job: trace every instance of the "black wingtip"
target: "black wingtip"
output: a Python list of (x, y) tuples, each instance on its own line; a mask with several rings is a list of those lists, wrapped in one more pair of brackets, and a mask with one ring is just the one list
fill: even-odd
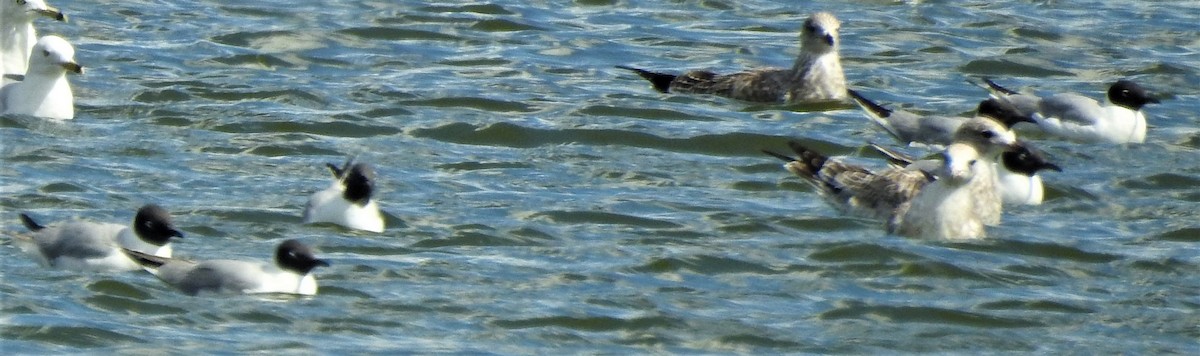
[(804, 146), (797, 141), (789, 141), (788, 146), (797, 154), (798, 158), (796, 161), (803, 163), (806, 169), (813, 174), (816, 174), (825, 164), (828, 159), (828, 157), (814, 150), (808, 148)]
[(903, 167), (913, 163), (914, 159), (902, 153), (883, 146), (873, 142), (868, 142), (868, 147), (884, 156), (888, 161), (891, 164)]
[(25, 227), (31, 231), (35, 232), (41, 230), (45, 228), (45, 226), (39, 224), (26, 214), (20, 214), (20, 219)]
[(326, 163), (326, 167), (332, 172), (336, 179), (337, 178), (341, 178), (344, 172), (345, 171), (341, 168), (332, 163)]
[(642, 69), (621, 65), (617, 65), (616, 68), (618, 68), (633, 71), (643, 78), (651, 82), (651, 83), (656, 90), (663, 93), (668, 93), (671, 84), (677, 76), (663, 73), (653, 72)]
[(847, 89), (847, 93), (858, 103), (872, 112), (881, 117), (888, 117), (891, 115), (892, 111), (866, 98), (857, 92), (851, 89)]
[(991, 89), (998, 92), (1002, 93), (1006, 95), (1011, 95), (1020, 94), (1017, 92), (1012, 90), (1005, 87), (1001, 86), (990, 79), (991, 78), (984, 77), (980, 79)]
[(152, 268), (157, 268), (168, 262), (165, 258), (140, 252), (122, 248), (122, 251), (129, 257), (141, 266)]

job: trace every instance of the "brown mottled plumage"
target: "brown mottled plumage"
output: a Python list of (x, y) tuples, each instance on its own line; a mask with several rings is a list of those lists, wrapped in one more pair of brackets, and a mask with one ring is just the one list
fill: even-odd
[(792, 68), (763, 68), (725, 75), (703, 70), (694, 70), (677, 76), (624, 66), (617, 67), (631, 70), (648, 80), (661, 92), (712, 94), (752, 102), (810, 102), (840, 100), (846, 97), (845, 79), (838, 55), (840, 22), (830, 13), (820, 12), (810, 16), (805, 22), (800, 35), (801, 43), (800, 52)]

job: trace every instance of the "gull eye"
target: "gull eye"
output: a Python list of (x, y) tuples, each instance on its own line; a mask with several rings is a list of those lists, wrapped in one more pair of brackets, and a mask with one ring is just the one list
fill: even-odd
[(995, 132), (988, 130), (982, 130), (984, 131), (980, 131), (980, 135), (984, 138), (989, 139), (995, 137)]
[(973, 160), (975, 159), (969, 161), (969, 165), (972, 166), (976, 164), (977, 160)]
[(48, 57), (50, 54), (51, 53), (47, 50), (43, 50), (43, 52), (42, 50), (43, 56)]
[(16, 3), (19, 5), (24, 5), (28, 2), (25, 0), (16, 0)]

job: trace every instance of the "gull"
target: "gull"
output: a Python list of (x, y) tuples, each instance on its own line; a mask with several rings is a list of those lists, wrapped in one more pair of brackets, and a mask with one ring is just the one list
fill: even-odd
[(992, 97), (1007, 100), (1023, 112), (1031, 114), (1039, 128), (1050, 134), (1081, 142), (1098, 143), (1144, 143), (1147, 127), (1145, 116), (1141, 110), (1147, 103), (1159, 103), (1159, 100), (1149, 96), (1143, 88), (1130, 80), (1119, 80), (1110, 86), (1107, 93), (1108, 105), (1103, 105), (1095, 100), (1076, 93), (1062, 93), (1043, 98), (1029, 94), (1022, 94), (999, 85), (989, 79), (983, 78), (984, 84), (975, 83), (988, 90)]
[(356, 163), (350, 160), (340, 168), (332, 164), (326, 164), (334, 176), (332, 184), (327, 188), (311, 195), (304, 211), (303, 220), (305, 224), (325, 222), (338, 224), (349, 228), (374, 232), (384, 232), (384, 221), (377, 202), (372, 198), (376, 175), (371, 166), (365, 163)]
[[(932, 180), (929, 174), (916, 167), (890, 167), (874, 171), (829, 157), (793, 141), (788, 145), (798, 156), (794, 158), (768, 151), (764, 152), (786, 162), (785, 169), (810, 182), (824, 199), (841, 212), (856, 216), (882, 220), (890, 219), (901, 204), (913, 199), (923, 186)], [(984, 163), (974, 169), (986, 179), (972, 179), (967, 188), (978, 201), (973, 207), (974, 213), (987, 225), (999, 224), (1002, 211), (1002, 201), (998, 192), (996, 174), (993, 169), (994, 159), (1017, 142), (1014, 135), (996, 120), (976, 117), (968, 120), (959, 127), (955, 134), (955, 143), (969, 146), (980, 154), (979, 161)]]
[(75, 62), (73, 47), (65, 40), (56, 36), (44, 36), (36, 44), (23, 80), (5, 85), (0, 90), (0, 113), (27, 115), (59, 120), (66, 120), (74, 118), (74, 107), (73, 96), (70, 85), (66, 77), (67, 71), (82, 74), (84, 68)]
[(633, 71), (651, 82), (659, 92), (710, 94), (751, 102), (779, 103), (814, 102), (842, 100), (846, 94), (845, 79), (838, 54), (840, 22), (830, 13), (819, 12), (811, 15), (804, 23), (800, 36), (800, 53), (791, 68), (761, 68), (730, 74), (719, 74), (704, 70), (693, 70), (680, 75), (665, 74), (626, 66), (616, 67)]
[(970, 145), (956, 143), (948, 146), (942, 153), (942, 161), (938, 168), (930, 173), (934, 178), (929, 180), (912, 199), (902, 204), (888, 222), (888, 232), (910, 237), (948, 239), (977, 239), (986, 237), (985, 225), (974, 205), (984, 200), (974, 195), (970, 187), (974, 181), (991, 179), (983, 169), (988, 164), (981, 160), (980, 154)]
[(195, 295), (204, 292), (253, 294), (260, 293), (277, 293), (307, 295), (316, 295), (318, 287), (316, 280), (311, 271), (317, 267), (330, 265), (327, 261), (316, 258), (311, 249), (297, 240), (286, 240), (277, 247), (273, 264), (233, 260), (211, 260), (195, 262), (156, 256), (130, 250), (124, 252), (161, 280), (181, 290), (188, 295)]
[(153, 204), (148, 204), (139, 209), (131, 225), (92, 222), (77, 220), (43, 227), (27, 214), (20, 214), (21, 221), (31, 232), (30, 236), (18, 236), (16, 242), (25, 250), (36, 256), (40, 263), (50, 267), (86, 271), (123, 271), (136, 270), (141, 267), (123, 253), (122, 248), (161, 257), (171, 257), (172, 248), (169, 242), (172, 237), (183, 238), (182, 233), (174, 227), (169, 214), (165, 209)]
[[(1017, 144), (1002, 153), (1000, 161), (996, 170), (997, 181), (1003, 203), (1010, 205), (1038, 205), (1042, 203), (1044, 195), (1044, 189), (1042, 179), (1037, 172), (1045, 170), (1063, 171), (1060, 167), (1048, 161), (1043, 153), (1025, 142), (1018, 140)], [(925, 161), (919, 161), (907, 155), (871, 142), (870, 147), (884, 155), (891, 164), (903, 167), (917, 163), (921, 169), (929, 166)]]
[[(866, 117), (901, 143), (909, 145), (920, 144), (942, 146), (948, 145), (953, 141), (955, 132), (969, 118), (934, 115), (918, 115), (902, 110), (892, 110), (870, 100), (853, 90), (847, 89), (848, 94), (862, 109)], [(1021, 113), (1016, 107), (1004, 101), (996, 99), (989, 99), (980, 102), (976, 111), (976, 116), (992, 118), (1001, 123), (1010, 130), (1016, 124), (1020, 122), (1034, 123), (1033, 118), (1028, 114)]]
[(20, 76), (25, 74), (32, 49), (38, 38), (32, 23), (38, 15), (65, 22), (68, 18), (57, 9), (49, 6), (42, 0), (2, 0), (0, 4), (0, 74), (5, 76), (12, 75)]

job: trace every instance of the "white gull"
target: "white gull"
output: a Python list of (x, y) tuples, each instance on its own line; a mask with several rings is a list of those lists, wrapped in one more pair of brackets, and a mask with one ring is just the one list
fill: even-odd
[(66, 77), (67, 72), (82, 74), (84, 69), (75, 61), (73, 47), (65, 40), (56, 36), (44, 36), (36, 44), (29, 63), (29, 67), (22, 81), (7, 84), (0, 88), (0, 113), (27, 115), (59, 120), (67, 120), (74, 118), (74, 101), (70, 85)]
[(20, 76), (25, 74), (28, 61), (34, 45), (38, 38), (32, 23), (36, 17), (42, 16), (65, 22), (67, 17), (57, 9), (49, 6), (43, 0), (2, 0), (0, 4), (0, 75), (6, 76), (13, 75)]

